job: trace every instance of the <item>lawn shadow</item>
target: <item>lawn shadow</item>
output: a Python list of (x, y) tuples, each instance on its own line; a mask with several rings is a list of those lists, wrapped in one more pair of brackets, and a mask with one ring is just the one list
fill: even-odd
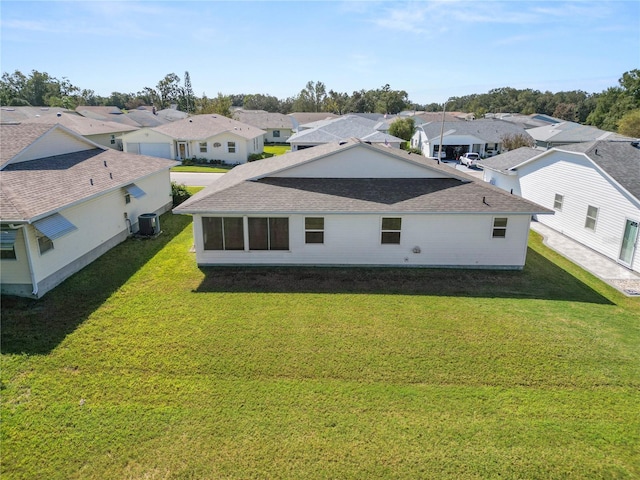
[(43, 298), (36, 300), (4, 295), (1, 297), (0, 312), (2, 319), (2, 328), (0, 338), (0, 347), (3, 354), (47, 354), (82, 323), (170, 241), (191, 222), (190, 216), (174, 215), (169, 212), (160, 217), (162, 233), (154, 239), (143, 239), (131, 238), (118, 245), (47, 293)]
[(526, 267), (521, 271), (418, 268), (313, 267), (200, 267), (205, 277), (195, 292), (305, 293), (363, 293), (451, 296), (486, 298), (514, 298), (570, 301), (613, 305), (611, 301), (533, 249), (529, 248)]

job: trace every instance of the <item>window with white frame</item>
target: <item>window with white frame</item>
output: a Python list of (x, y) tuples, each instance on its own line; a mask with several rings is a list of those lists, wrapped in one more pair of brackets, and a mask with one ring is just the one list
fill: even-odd
[(558, 211), (562, 211), (563, 203), (564, 198), (563, 195), (557, 194), (555, 194), (554, 203), (554, 209)]
[(207, 142), (200, 142), (199, 145), (199, 149), (201, 153), (206, 153), (208, 150), (207, 146)]
[(381, 224), (381, 244), (400, 244), (402, 219), (395, 217), (383, 217)]
[(506, 236), (507, 227), (508, 219), (505, 217), (496, 217), (493, 219), (492, 238), (505, 238)]
[(273, 133), (273, 137), (275, 138), (279, 138), (280, 136), (280, 131), (278, 130), (274, 130)]
[(587, 213), (585, 223), (585, 228), (595, 231), (597, 220), (598, 213), (599, 209), (596, 207), (589, 205), (587, 211)]
[(305, 244), (324, 244), (324, 217), (305, 217)]
[(227, 141), (228, 153), (235, 153), (236, 151), (236, 142), (230, 142), (232, 141), (228, 142)]
[(110, 144), (112, 144), (112, 145), (116, 143), (115, 135), (110, 135)]

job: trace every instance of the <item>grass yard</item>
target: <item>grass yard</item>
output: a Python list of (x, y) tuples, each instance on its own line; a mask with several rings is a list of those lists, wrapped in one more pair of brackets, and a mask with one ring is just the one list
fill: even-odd
[(232, 167), (221, 167), (219, 166), (215, 167), (211, 166), (183, 165), (179, 165), (171, 168), (171, 172), (177, 172), (200, 173), (225, 173), (229, 171)]
[(194, 260), (190, 218), (168, 214), (161, 218), (163, 234), (155, 240), (127, 240), (38, 301), (2, 297), (2, 479), (419, 479), (640, 479), (640, 301), (625, 297), (542, 245), (538, 235), (531, 235), (528, 264), (523, 272), (372, 269), (216, 268), (198, 269)]
[(281, 155), (291, 151), (291, 146), (289, 145), (265, 145), (264, 148), (264, 152), (269, 153), (271, 153), (275, 155)]

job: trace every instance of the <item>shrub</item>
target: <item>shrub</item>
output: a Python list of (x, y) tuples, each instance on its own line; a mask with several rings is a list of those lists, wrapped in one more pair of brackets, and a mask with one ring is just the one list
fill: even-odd
[(187, 189), (187, 187), (183, 184), (178, 184), (175, 182), (171, 182), (171, 187), (173, 203), (173, 208), (179, 205), (189, 198), (190, 198), (191, 194)]
[(248, 162), (251, 162), (263, 159), (264, 158), (269, 158), (274, 156), (274, 154), (267, 152), (261, 152), (263, 153), (258, 153), (250, 154), (248, 157)]

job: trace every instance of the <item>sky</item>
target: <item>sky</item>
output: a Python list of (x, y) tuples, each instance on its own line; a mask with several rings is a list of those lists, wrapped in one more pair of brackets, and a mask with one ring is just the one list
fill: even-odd
[(434, 102), (442, 103), (451, 97), (485, 93), (492, 89), (506, 87), (554, 92), (578, 90), (596, 94), (616, 85), (623, 73), (640, 67), (640, 0), (510, 1), (506, 0), (462, 1), (453, 0), (383, 1), (161, 1), (1, 1), (0, 6), (0, 65), (3, 73), (40, 71), (106, 97), (112, 92), (133, 93), (155, 86), (168, 74), (175, 73), (182, 81), (188, 71), (194, 94), (208, 96), (261, 93), (282, 99), (296, 96), (309, 81), (325, 83), (327, 90), (349, 93), (380, 88), (387, 84), (393, 89), (406, 91), (411, 102), (422, 105)]

